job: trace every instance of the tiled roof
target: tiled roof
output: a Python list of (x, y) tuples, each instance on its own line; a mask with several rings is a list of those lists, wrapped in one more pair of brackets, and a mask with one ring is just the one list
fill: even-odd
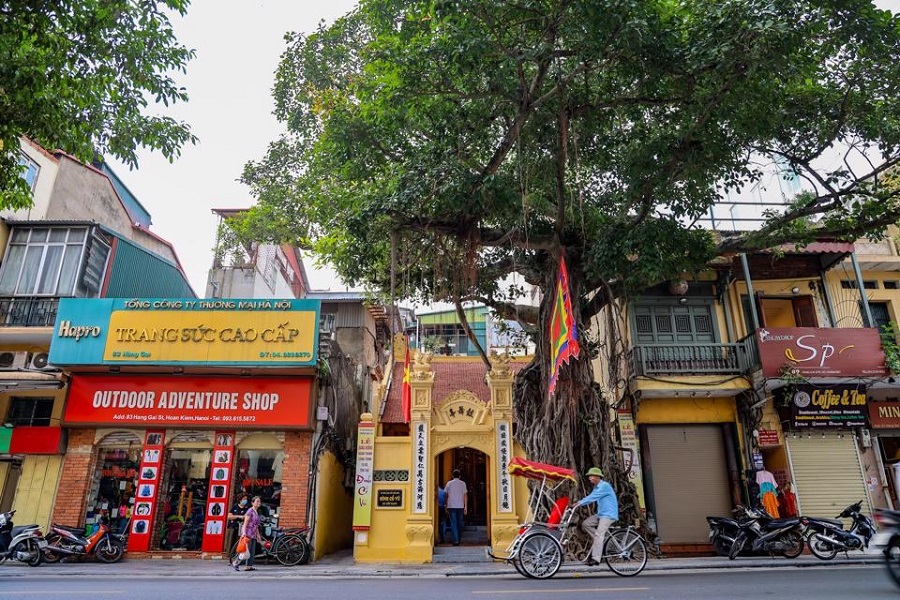
[[(440, 405), (447, 396), (458, 390), (466, 390), (471, 392), (487, 405), (490, 401), (490, 391), (485, 380), (486, 368), (481, 361), (465, 362), (460, 361), (442, 362), (436, 360), (430, 365), (435, 374), (433, 397), (433, 406)], [(386, 404), (385, 409), (380, 419), (382, 423), (404, 423), (401, 405), (401, 387), (403, 376), (403, 363), (399, 361), (394, 364), (393, 377)], [(508, 366), (514, 373), (525, 366), (524, 362), (511, 361)]]

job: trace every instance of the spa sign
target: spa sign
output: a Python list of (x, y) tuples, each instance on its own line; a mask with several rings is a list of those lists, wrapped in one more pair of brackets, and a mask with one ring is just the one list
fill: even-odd
[(806, 378), (823, 377), (880, 377), (888, 375), (878, 330), (874, 328), (760, 328), (756, 333), (763, 375), (772, 378), (782, 377), (785, 367), (796, 371), (798, 375)]
[(316, 365), (320, 304), (318, 300), (192, 299), (83, 299), (63, 298), (60, 302), (50, 350), (50, 363), (58, 366), (151, 364), (155, 365), (254, 366), (312, 366)]

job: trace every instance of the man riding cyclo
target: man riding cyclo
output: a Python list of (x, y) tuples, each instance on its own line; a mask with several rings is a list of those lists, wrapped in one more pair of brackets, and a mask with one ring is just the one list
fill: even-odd
[(619, 519), (618, 501), (612, 486), (604, 480), (603, 471), (597, 467), (592, 467), (587, 472), (588, 479), (594, 487), (592, 492), (573, 505), (575, 509), (595, 502), (597, 506), (596, 513), (589, 516), (581, 523), (581, 528), (588, 534), (593, 536), (593, 542), (590, 554), (584, 561), (584, 565), (591, 566), (599, 565), (603, 557), (603, 547), (605, 536), (611, 525)]

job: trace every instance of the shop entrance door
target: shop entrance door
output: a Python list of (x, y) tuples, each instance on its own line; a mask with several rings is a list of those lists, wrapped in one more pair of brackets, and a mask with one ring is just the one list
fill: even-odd
[(467, 484), (468, 492), (468, 510), (464, 520), (466, 530), (464, 534), (464, 541), (468, 543), (486, 543), (488, 538), (489, 517), (488, 502), (488, 460), (485, 454), (475, 449), (463, 447), (448, 450), (439, 455), (437, 467), (437, 480), (442, 486), (452, 479), (454, 469), (459, 469), (461, 474), (460, 478)]
[(162, 550), (200, 550), (202, 543), (210, 470), (211, 451), (207, 449), (169, 449), (163, 468), (163, 473), (160, 516), (162, 525), (159, 529), (160, 533), (158, 548)]

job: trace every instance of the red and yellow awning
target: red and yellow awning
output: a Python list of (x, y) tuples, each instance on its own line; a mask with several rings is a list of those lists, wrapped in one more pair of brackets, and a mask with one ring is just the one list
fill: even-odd
[(514, 458), (510, 461), (508, 471), (515, 476), (520, 476), (532, 479), (541, 480), (545, 478), (552, 481), (560, 481), (566, 479), (576, 482), (575, 472), (574, 470), (535, 461), (532, 461), (521, 458)]

